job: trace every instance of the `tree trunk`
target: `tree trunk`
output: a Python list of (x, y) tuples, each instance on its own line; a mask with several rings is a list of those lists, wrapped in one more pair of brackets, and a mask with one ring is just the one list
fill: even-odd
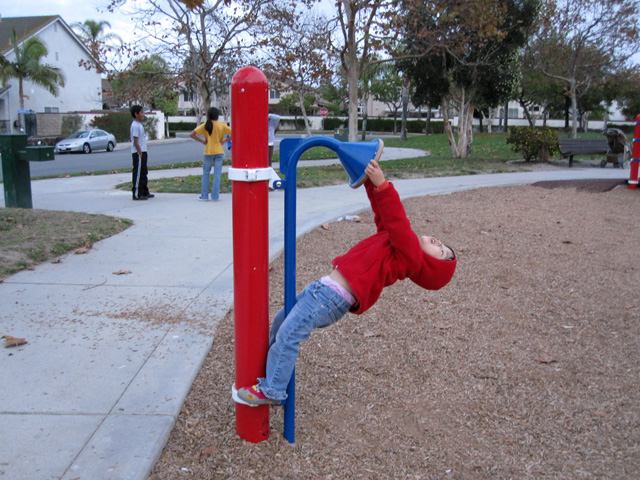
[(349, 84), (348, 88), (349, 96), (348, 121), (348, 127), (349, 131), (348, 140), (351, 142), (357, 142), (358, 124), (358, 85), (359, 75), (356, 58), (355, 57), (351, 63), (350, 61), (350, 67), (348, 73), (348, 80)]
[(531, 128), (535, 127), (535, 121), (532, 120), (532, 117), (530, 112), (525, 101), (523, 101), (521, 97), (519, 100), (520, 105), (523, 109), (524, 114)]
[(199, 79), (197, 85), (198, 91), (201, 101), (201, 110), (199, 111), (196, 110), (196, 115), (200, 116), (206, 113), (211, 105), (211, 94), (206, 84), (206, 82)]
[(508, 117), (509, 113), (508, 104), (510, 102), (506, 101), (504, 105), (504, 130), (503, 130), (505, 133), (508, 132)]
[(571, 88), (570, 92), (571, 100), (571, 107), (572, 125), (571, 138), (577, 138), (578, 113), (577, 102), (576, 82), (574, 78), (571, 81)]
[(300, 105), (303, 117), (306, 132), (309, 137), (311, 136), (311, 130), (309, 121), (304, 103), (304, 96), (302, 91), (298, 91)]
[(469, 111), (467, 116), (468, 120), (468, 136), (467, 141), (465, 158), (469, 157), (471, 153), (474, 138), (473, 123), (475, 108), (470, 102), (468, 107)]
[(469, 101), (467, 97), (467, 93), (464, 89), (458, 102), (459, 119), (458, 124), (458, 141), (456, 146), (455, 138), (448, 118), (448, 100), (444, 99), (443, 102), (445, 132), (446, 132), (451, 148), (453, 158), (466, 158), (470, 155), (473, 138), (473, 117), (474, 107)]
[[(23, 82), (22, 78), (18, 78), (19, 90), (19, 100), (20, 110), (24, 111), (24, 97)], [(24, 113), (19, 113), (18, 118), (19, 120), (18, 133), (26, 133), (25, 117)]]
[(449, 142), (452, 153), (452, 158), (458, 158), (458, 153), (457, 146), (455, 140), (454, 135), (448, 114), (449, 104), (448, 99), (443, 98), (442, 102), (443, 116), (444, 130), (446, 135)]
[(464, 158), (468, 156), (469, 128), (469, 110), (467, 106), (466, 98), (463, 97), (463, 99), (460, 103), (459, 108), (458, 137), (457, 154), (457, 158)]
[(427, 105), (428, 110), (427, 111), (427, 116), (425, 124), (425, 135), (429, 135), (430, 133), (431, 110), (431, 105)]
[(369, 98), (368, 92), (365, 91), (363, 95), (363, 100), (364, 104), (363, 111), (362, 132), (361, 140), (364, 141), (366, 140), (367, 123), (368, 113), (368, 96)]
[(409, 94), (409, 81), (407, 77), (403, 78), (402, 95), (402, 112), (401, 135), (401, 140), (406, 141), (407, 139), (407, 122)]

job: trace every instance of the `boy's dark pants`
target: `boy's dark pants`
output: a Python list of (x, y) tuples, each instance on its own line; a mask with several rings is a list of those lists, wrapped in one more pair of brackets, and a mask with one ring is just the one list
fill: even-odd
[(142, 159), (140, 159), (138, 153), (132, 153), (133, 168), (132, 173), (132, 189), (133, 197), (137, 198), (149, 195), (148, 184), (147, 151), (142, 152)]

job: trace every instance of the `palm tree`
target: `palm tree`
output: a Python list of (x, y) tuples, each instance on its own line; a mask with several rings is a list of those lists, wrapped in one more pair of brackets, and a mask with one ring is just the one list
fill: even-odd
[(71, 25), (73, 29), (77, 29), (77, 34), (83, 43), (89, 50), (97, 62), (97, 69), (98, 73), (102, 73), (106, 71), (105, 65), (104, 52), (116, 49), (107, 42), (116, 41), (122, 44), (122, 40), (117, 34), (111, 33), (105, 33), (105, 28), (111, 28), (109, 21), (88, 19), (82, 23), (78, 22)]
[[(65, 78), (60, 69), (56, 67), (46, 64), (42, 64), (41, 60), (49, 54), (46, 45), (37, 37), (31, 37), (26, 40), (20, 46), (15, 29), (13, 31), (13, 39), (14, 61), (4, 58), (4, 62), (0, 63), (0, 77), (4, 86), (9, 79), (14, 78), (18, 80), (20, 109), (24, 111), (24, 99), (29, 97), (24, 94), (23, 85), (24, 80), (29, 81), (46, 89), (54, 96), (59, 96), (59, 87), (64, 87), (65, 82)], [(20, 124), (24, 124), (23, 118), (21, 113)]]

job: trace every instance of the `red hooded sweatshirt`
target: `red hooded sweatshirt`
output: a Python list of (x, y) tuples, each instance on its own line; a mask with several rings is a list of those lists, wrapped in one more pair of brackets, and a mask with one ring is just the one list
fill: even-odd
[(357, 301), (352, 308), (352, 313), (361, 314), (375, 304), (383, 288), (393, 284), (398, 280), (409, 278), (421, 287), (431, 290), (440, 289), (450, 281), (456, 268), (457, 259), (445, 261), (425, 254), (420, 246), (418, 237), (412, 230), (399, 196), (392, 183), (386, 182), (377, 189), (368, 178), (364, 184), (373, 210), (377, 233), (359, 242), (344, 255), (336, 257), (333, 261), (333, 265), (343, 276), (350, 286)]

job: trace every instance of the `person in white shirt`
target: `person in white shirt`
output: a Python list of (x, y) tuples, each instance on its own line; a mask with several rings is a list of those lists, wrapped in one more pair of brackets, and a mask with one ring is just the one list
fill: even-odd
[(268, 159), (269, 167), (273, 166), (272, 165), (272, 160), (274, 148), (275, 132), (279, 124), (280, 120), (280, 116), (276, 114), (270, 113), (268, 115), (268, 150), (269, 154)]
[(132, 188), (133, 200), (146, 200), (155, 196), (149, 192), (148, 186), (147, 147), (146, 134), (142, 122), (145, 117), (143, 109), (140, 105), (133, 105), (130, 110), (133, 120), (130, 128), (131, 142), (131, 149), (133, 165), (132, 176)]

